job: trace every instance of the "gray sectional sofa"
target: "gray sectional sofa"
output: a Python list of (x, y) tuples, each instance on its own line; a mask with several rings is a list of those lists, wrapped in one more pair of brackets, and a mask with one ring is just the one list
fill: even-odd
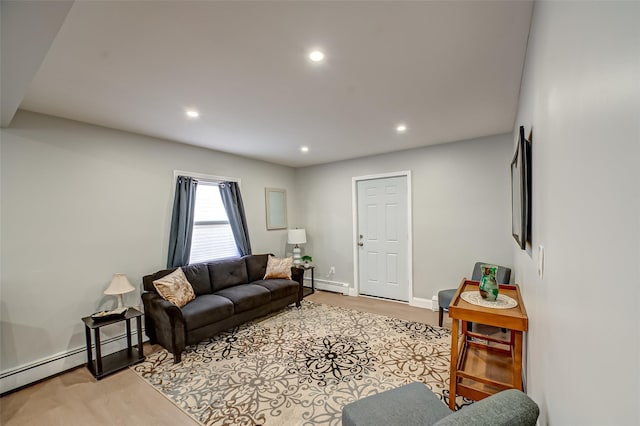
[(152, 282), (173, 272), (176, 268), (163, 270), (143, 277), (143, 290), (142, 299), (144, 304), (146, 333), (152, 344), (158, 343), (173, 354), (175, 364), (180, 362), (182, 353), (187, 345), (195, 344), (220, 332), (280, 309), (294, 303), (299, 306), (302, 299), (302, 288), (303, 270), (292, 267), (292, 279), (264, 279), (269, 254), (262, 254), (189, 265), (182, 268), (187, 279), (193, 288), (196, 298), (181, 308), (163, 299), (156, 290)]

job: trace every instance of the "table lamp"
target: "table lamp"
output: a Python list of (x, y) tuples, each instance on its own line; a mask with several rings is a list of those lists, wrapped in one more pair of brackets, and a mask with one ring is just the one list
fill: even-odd
[(124, 308), (123, 298), (123, 294), (128, 293), (135, 290), (135, 289), (129, 281), (126, 274), (121, 274), (117, 273), (113, 275), (111, 282), (109, 286), (104, 292), (105, 295), (116, 295), (118, 298), (118, 305), (117, 309), (121, 309)]
[(301, 264), (301, 260), (300, 249), (299, 244), (306, 244), (306, 234), (305, 229), (289, 229), (288, 232), (288, 244), (294, 244), (293, 255), (293, 263), (296, 267)]

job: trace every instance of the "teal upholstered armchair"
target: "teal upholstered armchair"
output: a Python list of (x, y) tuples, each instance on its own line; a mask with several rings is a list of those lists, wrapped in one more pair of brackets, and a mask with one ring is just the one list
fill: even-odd
[(539, 413), (539, 406), (523, 392), (513, 389), (505, 390), (453, 412), (423, 383), (416, 382), (358, 400), (345, 406), (342, 412), (342, 426), (407, 426), (411, 425), (430, 426), (535, 426)]
[[(439, 317), (439, 326), (442, 327), (443, 321), (443, 314), (446, 309), (448, 312), (448, 307), (452, 300), (457, 290), (458, 289), (450, 289), (446, 290), (443, 290), (438, 293)], [(501, 284), (508, 284), (510, 280), (511, 269), (503, 266), (496, 265), (498, 268), (496, 276), (496, 281)], [(493, 265), (493, 264), (486, 262), (475, 262), (471, 280), (478, 281), (482, 278), (482, 273), (481, 266), (484, 265)]]

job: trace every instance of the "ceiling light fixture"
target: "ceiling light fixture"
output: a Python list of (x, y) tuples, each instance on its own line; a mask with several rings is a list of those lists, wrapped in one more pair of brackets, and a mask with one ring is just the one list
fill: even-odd
[(200, 114), (199, 113), (198, 111), (194, 110), (187, 110), (186, 113), (187, 117), (192, 118), (198, 118)]
[(324, 60), (325, 56), (323, 52), (319, 50), (314, 50), (309, 53), (309, 59), (314, 62), (320, 62)]
[(407, 129), (407, 126), (404, 124), (400, 124), (396, 126), (396, 131), (399, 133), (405, 133)]
[(300, 148), (301, 152), (305, 152), (305, 153), (309, 151), (309, 148), (307, 146), (303, 146)]

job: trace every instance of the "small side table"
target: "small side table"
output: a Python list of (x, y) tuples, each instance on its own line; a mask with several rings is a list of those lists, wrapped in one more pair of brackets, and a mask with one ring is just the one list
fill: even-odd
[(315, 292), (314, 277), (314, 272), (315, 266), (311, 265), (312, 266), (305, 266), (302, 264), (298, 266), (297, 267), (297, 268), (303, 270), (303, 283), (304, 281), (304, 271), (310, 270), (311, 272), (311, 289), (305, 288), (303, 285), (303, 297), (305, 297)]
[[(512, 388), (523, 390), (522, 367), (523, 332), (528, 331), (528, 318), (518, 285), (499, 285), (499, 292), (517, 300), (518, 306), (508, 309), (498, 309), (474, 305), (462, 299), (461, 294), (466, 291), (479, 291), (479, 282), (463, 279), (449, 307), (449, 315), (452, 320), (451, 347), (450, 386), (449, 406), (450, 410), (455, 410), (455, 396), (460, 395), (477, 401), (503, 390)], [(509, 329), (509, 336), (507, 340), (490, 337), (469, 331), (467, 326), (469, 322)]]
[[(85, 330), (88, 362), (87, 367), (94, 376), (99, 380), (105, 376), (140, 362), (144, 360), (142, 337), (142, 313), (134, 308), (128, 308), (126, 314), (119, 318), (101, 321), (96, 321), (90, 316), (81, 318), (85, 325)], [(100, 328), (110, 325), (118, 323), (126, 320), (126, 330), (127, 348), (109, 355), (103, 357), (101, 353)], [(131, 340), (131, 320), (136, 318), (137, 326), (137, 338), (138, 342), (135, 352)], [(91, 335), (91, 330), (94, 330), (95, 352), (96, 356), (94, 362), (93, 357)]]

